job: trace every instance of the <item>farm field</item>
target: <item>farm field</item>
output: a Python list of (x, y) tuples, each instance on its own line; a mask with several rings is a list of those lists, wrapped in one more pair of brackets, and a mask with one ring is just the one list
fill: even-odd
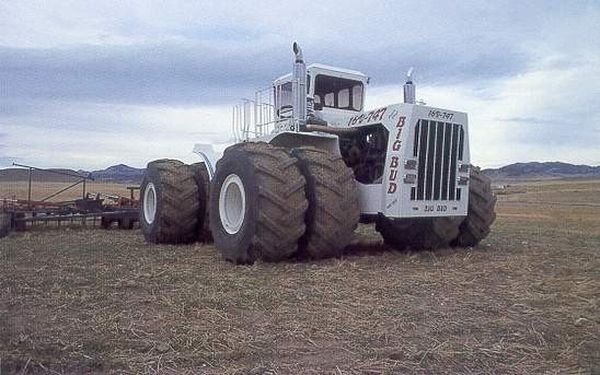
[(354, 243), (343, 258), (314, 262), (260, 263), (250, 266), (235, 266), (223, 261), (212, 245), (167, 246), (146, 244), (139, 231), (77, 229), (41, 230), (13, 234), (0, 240), (0, 373), (251, 374), (390, 374), (413, 373), (496, 373), (527, 374), (551, 373), (600, 374), (600, 181), (549, 181), (511, 185), (498, 194), (497, 219), (491, 234), (477, 248), (398, 252), (386, 249), (372, 225), (360, 226)]
[[(93, 196), (98, 193), (128, 197), (131, 195), (127, 189), (127, 185), (112, 183), (91, 181), (86, 183), (86, 192), (88, 192)], [(27, 199), (28, 193), (28, 185), (27, 181), (20, 181), (10, 182), (4, 181), (0, 183), (0, 204), (3, 199)], [(33, 181), (32, 186), (32, 200), (41, 200), (71, 185), (74, 182), (61, 182)], [(47, 201), (51, 202), (73, 200), (82, 198), (82, 186), (80, 185), (66, 191)]]

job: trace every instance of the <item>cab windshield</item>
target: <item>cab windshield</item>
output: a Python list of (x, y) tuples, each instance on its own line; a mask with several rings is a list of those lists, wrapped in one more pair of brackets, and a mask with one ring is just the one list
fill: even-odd
[(363, 84), (359, 81), (323, 75), (317, 75), (315, 78), (315, 85), (314, 100), (315, 104), (320, 104), (324, 107), (356, 111), (362, 110), (363, 100)]

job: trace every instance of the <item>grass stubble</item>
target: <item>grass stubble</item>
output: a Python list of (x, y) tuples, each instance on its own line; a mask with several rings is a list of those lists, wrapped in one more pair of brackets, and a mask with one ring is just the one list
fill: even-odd
[(600, 207), (581, 195), (598, 196), (600, 182), (585, 184), (544, 183), (510, 187), (499, 196), (498, 217), (490, 236), (476, 248), (397, 252), (385, 247), (371, 225), (361, 225), (353, 244), (341, 259), (235, 266), (223, 261), (212, 245), (167, 246), (146, 244), (139, 231), (84, 229), (38, 230), (14, 234), (0, 241), (0, 369), (5, 373), (242, 374), (305, 374), (492, 373), (536, 374), (541, 373), (600, 373)]

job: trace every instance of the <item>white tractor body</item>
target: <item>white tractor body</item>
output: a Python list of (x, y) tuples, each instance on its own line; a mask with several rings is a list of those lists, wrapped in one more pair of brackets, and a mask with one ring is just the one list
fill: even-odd
[(424, 106), (401, 103), (358, 114), (348, 119), (348, 126), (370, 128), (383, 127), (387, 132), (387, 143), (384, 167), (373, 166), (376, 174), (372, 182), (366, 183), (358, 182), (360, 194), (361, 214), (381, 214), (390, 218), (461, 216), (467, 215), (468, 202), (469, 164), (467, 117), (465, 113), (443, 110)]
[(193, 149), (204, 161), (189, 165), (173, 159), (161, 159), (149, 163), (141, 186), (140, 225), (146, 239), (154, 243), (214, 242), (224, 258), (237, 264), (253, 264), (256, 260), (279, 261), (295, 257), (315, 259), (342, 256), (353, 239), (359, 222), (372, 223), (386, 245), (398, 249), (434, 249), (446, 246), (474, 246), (487, 236), (494, 221), (496, 198), (491, 189), (491, 181), (476, 168), (471, 168), (467, 113), (427, 106), (416, 101), (411, 68), (403, 88), (403, 102), (369, 110), (364, 110), (365, 90), (370, 78), (360, 72), (318, 64), (305, 65), (302, 50), (295, 42), (293, 72), (275, 80), (270, 88), (258, 91), (253, 99), (246, 99), (233, 110), (233, 142), (220, 153), (211, 144), (197, 144)]
[[(467, 113), (414, 104), (414, 87), (409, 75), (405, 89), (405, 102), (371, 110), (364, 111), (365, 88), (370, 79), (361, 72), (319, 64), (303, 65), (302, 56), (297, 53), (294, 72), (277, 78), (269, 88), (257, 92), (253, 100), (245, 100), (233, 110), (233, 134), (236, 142), (261, 141), (288, 148), (306, 146), (312, 146), (342, 155), (347, 165), (354, 169), (360, 194), (361, 215), (368, 216), (382, 215), (389, 218), (404, 218), (466, 216), (468, 207), (470, 158)], [(307, 91), (300, 98), (306, 101), (306, 108), (295, 109), (298, 105), (297, 91)], [(194, 150), (208, 160), (200, 144)]]

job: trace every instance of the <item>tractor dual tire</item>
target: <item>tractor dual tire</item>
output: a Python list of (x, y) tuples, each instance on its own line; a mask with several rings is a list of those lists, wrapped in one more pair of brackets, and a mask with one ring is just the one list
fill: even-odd
[(209, 213), (210, 185), (210, 181), (209, 172), (205, 163), (201, 162), (199, 163), (195, 163), (190, 165), (198, 188), (198, 192), (200, 197), (198, 211), (198, 227), (197, 240), (205, 243), (212, 242), (212, 236), (210, 228)]
[(225, 259), (238, 264), (250, 264), (259, 259), (267, 261), (277, 261), (289, 258), (297, 252), (299, 239), (305, 232), (304, 218), (308, 205), (305, 195), (305, 179), (298, 168), (296, 159), (292, 157), (282, 148), (262, 142), (248, 142), (234, 145), (226, 149), (222, 158), (218, 161), (210, 193), (210, 224), (215, 245), (221, 252)]
[(172, 244), (193, 242), (196, 238), (198, 227), (199, 192), (192, 170), (188, 165), (176, 160), (164, 159), (149, 163), (141, 186), (139, 218), (140, 226), (147, 242)]
[(301, 255), (315, 259), (340, 256), (343, 250), (351, 241), (360, 218), (359, 196), (352, 169), (346, 166), (341, 156), (337, 155), (312, 147), (299, 147), (291, 150), (291, 155), (298, 159), (298, 165), (306, 180), (306, 195), (308, 202), (308, 209), (305, 216), (306, 232), (299, 240), (299, 251)]
[(448, 246), (459, 234), (459, 225), (463, 218), (453, 217), (423, 218), (407, 219), (390, 219), (383, 217), (379, 217), (376, 223), (376, 229), (382, 236), (386, 245), (401, 250), (409, 247), (413, 249), (424, 249), (431, 250)]
[(496, 216), (495, 209), (496, 197), (493, 193), (491, 186), (491, 180), (486, 176), (481, 173), (479, 168), (473, 167), (470, 173), (469, 205), (467, 216), (460, 226), (460, 232), (453, 244), (456, 246), (469, 247), (475, 246), (489, 234), (491, 226), (495, 220)]

